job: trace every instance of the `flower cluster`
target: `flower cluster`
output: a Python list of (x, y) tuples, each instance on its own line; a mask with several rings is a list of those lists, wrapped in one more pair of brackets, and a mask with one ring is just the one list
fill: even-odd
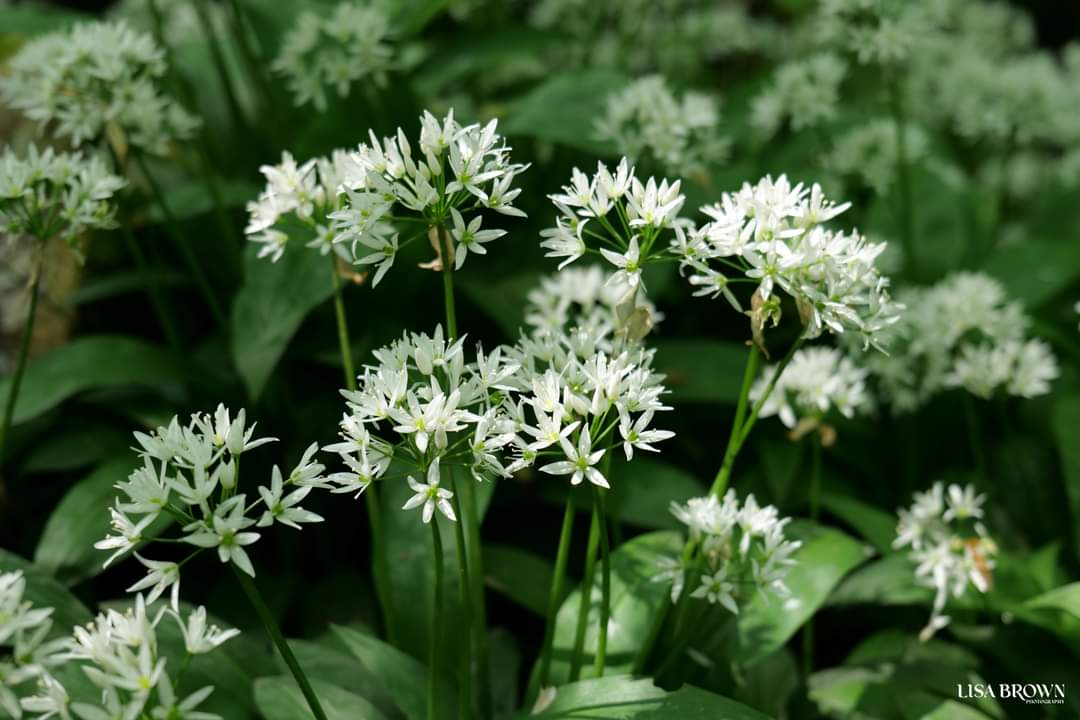
[[(869, 120), (850, 129), (837, 137), (827, 158), (828, 167), (836, 173), (857, 179), (861, 185), (871, 188), (880, 195), (887, 194), (896, 178), (898, 158), (896, 121), (892, 118), (882, 117)], [(908, 123), (903, 126), (906, 162), (918, 163), (928, 155), (929, 140), (925, 131), (919, 126)]]
[[(791, 518), (781, 518), (775, 506), (759, 506), (751, 494), (740, 504), (733, 489), (729, 490), (722, 500), (713, 495), (691, 499), (684, 505), (672, 502), (671, 511), (676, 518), (687, 526), (691, 542), (697, 547), (705, 568), (699, 584), (691, 593), (691, 597), (706, 599), (711, 604), (720, 604), (734, 614), (758, 592), (782, 598), (790, 597), (790, 591), (783, 580), (796, 562), (792, 556), (802, 543), (786, 539), (784, 530)], [(656, 580), (672, 583), (672, 599), (677, 600), (684, 588), (688, 569), (676, 562), (670, 567), (665, 567)]]
[(187, 425), (181, 425), (177, 418), (150, 433), (134, 433), (144, 465), (131, 473), (127, 480), (116, 485), (121, 494), (110, 510), (113, 533), (95, 545), (99, 549), (113, 551), (105, 566), (146, 542), (154, 542), (152, 523), (163, 514), (175, 520), (182, 530), (178, 542), (195, 546), (195, 550), (181, 562), (152, 560), (135, 554), (148, 573), (128, 591), (148, 590), (151, 603), (171, 588), (173, 606), (177, 606), (181, 566), (206, 549), (214, 549), (222, 563), (231, 563), (252, 577), (256, 573), (244, 548), (261, 538), (256, 529), (278, 523), (299, 529), (301, 523), (319, 522), (323, 518), (299, 506), (313, 488), (329, 488), (323, 465), (312, 461), (318, 445), (312, 444), (287, 477), (274, 465), (269, 486), (259, 486), (253, 497), (239, 491), (239, 459), (243, 453), (275, 440), (271, 438), (253, 439), (255, 425), (248, 427), (243, 409), (235, 417), (221, 404), (213, 414), (195, 413)]
[[(445, 261), (460, 269), (469, 253), (486, 254), (485, 244), (506, 234), (504, 230), (481, 230), (483, 208), (511, 216), (525, 216), (512, 204), (521, 191), (513, 186), (514, 179), (529, 166), (510, 162), (510, 148), (496, 131), (497, 123), (460, 125), (451, 111), (441, 121), (425, 110), (415, 159), (413, 146), (399, 127), (394, 138), (384, 138), (381, 143), (372, 131), (369, 144), (363, 144), (349, 156), (354, 166), (349, 171), (343, 185), (345, 196), (342, 209), (332, 214), (335, 242), (350, 241), (359, 263), (378, 264), (379, 279), (392, 264), (399, 248), (390, 213), (397, 204), (421, 217), (402, 220), (422, 220), (426, 227), (400, 247), (427, 234), (439, 257), (429, 266), (440, 270)], [(361, 245), (369, 252), (359, 257), (356, 250)]]
[(846, 62), (833, 53), (824, 52), (806, 58), (788, 61), (778, 68), (770, 86), (754, 98), (751, 109), (751, 120), (756, 129), (767, 137), (774, 136), (786, 123), (794, 131), (817, 127), (834, 119), (840, 105), (840, 87), (847, 74)]
[(866, 386), (868, 371), (858, 366), (837, 348), (819, 346), (798, 350), (780, 376), (776, 378), (777, 366), (768, 367), (750, 390), (750, 400), (755, 403), (762, 397), (771, 383), (776, 382), (762, 406), (759, 417), (778, 416), (785, 426), (791, 429), (795, 439), (814, 429), (821, 429), (823, 442), (827, 441), (830, 435), (821, 422), (833, 408), (846, 418), (872, 410), (872, 401)]
[[(0, 711), (17, 720), (22, 717), (23, 709), (35, 712), (37, 703), (29, 699), (20, 700), (20, 696), (26, 695), (26, 686), (35, 681), (45, 688), (51, 680), (50, 669), (65, 662), (65, 643), (61, 640), (50, 640), (53, 608), (38, 608), (25, 599), (26, 581), (22, 572), (0, 573)], [(11, 653), (4, 653), (5, 647)]]
[[(103, 718), (185, 718), (215, 720), (218, 716), (196, 710), (214, 689), (207, 685), (180, 700), (175, 693), (179, 673), (170, 676), (165, 659), (159, 652), (157, 627), (167, 613), (179, 626), (186, 652), (191, 656), (208, 653), (240, 633), (237, 629), (224, 630), (207, 622), (206, 608), (199, 607), (184, 617), (176, 606), (151, 612), (141, 593), (125, 612), (108, 608), (87, 625), (75, 627), (69, 637), (54, 637), (51, 618), (54, 608), (36, 608), (24, 599), (26, 581), (21, 572), (0, 574), (0, 647), (11, 647), (11, 657), (0, 656), (0, 709), (16, 720), (28, 715), (42, 720), (57, 716), (67, 719), (96, 720)], [(73, 698), (59, 678), (65, 667), (77, 666), (98, 692)], [(36, 682), (35, 693), (24, 686)]]
[(166, 70), (163, 52), (150, 35), (136, 31), (123, 22), (95, 22), (78, 24), (68, 30), (45, 35), (24, 45), (10, 61), (10, 75), (0, 79), (0, 93), (6, 102), (77, 146), (107, 138), (118, 151), (130, 145), (150, 154), (165, 155), (173, 142), (191, 137), (198, 125), (198, 120), (160, 90), (159, 83)]
[(964, 596), (970, 584), (984, 594), (990, 587), (997, 548), (982, 523), (985, 496), (977, 494), (972, 486), (949, 485), (947, 493), (941, 483), (936, 483), (929, 491), (915, 494), (912, 507), (899, 510), (899, 519), (894, 548), (910, 547), (912, 558), (917, 565), (915, 572), (917, 580), (935, 590), (931, 618), (920, 637), (925, 641), (949, 623), (949, 617), (942, 614), (949, 597), (959, 598)]
[(822, 42), (843, 48), (854, 55), (860, 63), (888, 66), (906, 62), (934, 25), (932, 11), (919, 2), (891, 2), (887, 0), (825, 0), (820, 6), (817, 17), (819, 38)]
[(310, 102), (321, 112), (327, 108), (326, 86), (333, 86), (340, 97), (347, 97), (352, 84), (368, 76), (380, 85), (384, 84), (391, 65), (392, 48), (387, 42), (391, 32), (389, 15), (377, 2), (341, 2), (329, 13), (303, 12), (284, 39), (280, 53), (271, 67), (286, 77), (296, 106), (303, 106)]
[(767, 322), (777, 325), (781, 316), (781, 300), (776, 291), (781, 290), (795, 300), (806, 338), (818, 337), (825, 330), (838, 335), (851, 330), (862, 337), (864, 345), (878, 345), (881, 332), (897, 321), (900, 308), (889, 296), (889, 280), (881, 275), (874, 263), (886, 245), (870, 243), (856, 231), (846, 233), (829, 229), (825, 224), (846, 210), (851, 203), (836, 204), (825, 198), (819, 186), (792, 185), (784, 175), (775, 180), (768, 176), (755, 185), (745, 184), (736, 194), (724, 193), (720, 202), (701, 209), (712, 221), (684, 235), (680, 234), (672, 249), (680, 257), (681, 265), (697, 295), (724, 296), (737, 309), (742, 309), (729, 287), (729, 274), (733, 268), (758, 284), (752, 299), (751, 318), (756, 342), (763, 347), (762, 332)]
[(547, 250), (546, 257), (565, 258), (559, 265), (560, 270), (591, 251), (600, 255), (618, 269), (611, 281), (625, 284), (630, 292), (635, 292), (641, 282), (641, 271), (646, 264), (666, 254), (667, 246), (656, 241), (666, 232), (681, 228), (687, 222), (678, 217), (686, 198), (680, 191), (680, 181), (657, 180), (651, 177), (643, 183), (635, 175), (635, 170), (624, 157), (613, 173), (601, 161), (592, 177), (574, 167), (570, 185), (563, 186), (562, 193), (548, 196), (560, 212), (555, 227), (541, 231), (541, 246)]
[(595, 125), (599, 138), (613, 142), (618, 152), (639, 163), (663, 168), (666, 172), (689, 175), (704, 175), (708, 166), (725, 160), (729, 151), (729, 142), (719, 132), (719, 116), (716, 98), (700, 93), (688, 92), (678, 99), (661, 75), (652, 75), (636, 80), (620, 91), (608, 96), (605, 115), (597, 119)]
[(298, 165), (289, 152), (283, 152), (281, 164), (265, 165), (259, 168), (268, 183), (257, 199), (247, 204), (249, 219), (245, 232), (253, 242), (262, 244), (258, 257), (270, 257), (274, 263), (283, 255), (291, 236), (301, 232), (312, 237), (305, 247), (317, 248), (324, 255), (332, 250), (347, 259), (351, 257), (345, 247), (335, 243), (335, 234), (331, 228), (329, 216), (341, 207), (339, 189), (345, 181), (351, 168), (351, 161), (344, 150), (335, 150), (330, 156), (312, 159)]
[[(632, 341), (641, 340), (663, 317), (638, 288), (637, 294), (632, 294), (624, 281), (609, 282), (610, 277), (597, 265), (570, 267), (542, 278), (540, 284), (528, 293), (524, 320), (536, 335), (560, 335), (572, 327), (578, 332), (584, 332), (599, 338), (622, 338)], [(610, 349), (610, 343), (604, 343), (604, 349)]]
[(43, 242), (57, 236), (72, 244), (85, 230), (115, 227), (114, 205), (109, 202), (113, 195), (126, 184), (124, 180), (112, 174), (99, 157), (84, 158), (80, 154), (56, 153), (50, 148), (41, 153), (31, 144), (25, 157), (19, 157), (9, 147), (0, 158), (0, 233), (13, 236), (26, 235)]
[(1020, 303), (1008, 300), (1004, 288), (997, 280), (980, 273), (961, 272), (950, 276), (931, 287), (910, 291), (900, 296), (906, 306), (903, 318), (890, 332), (889, 355), (868, 357), (865, 364), (877, 378), (881, 392), (895, 411), (909, 411), (919, 407), (935, 394), (950, 387), (961, 387), (981, 397), (989, 397), (998, 392), (1029, 398), (1049, 392), (1049, 384), (1058, 374), (1057, 361), (1046, 342), (1025, 337), (1029, 322)]

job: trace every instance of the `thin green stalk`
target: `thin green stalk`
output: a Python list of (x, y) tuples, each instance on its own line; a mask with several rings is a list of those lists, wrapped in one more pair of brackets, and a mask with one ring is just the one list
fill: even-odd
[(594, 486), (594, 512), (599, 520), (602, 573), (601, 588), (601, 606), (598, 631), (597, 650), (594, 665), (594, 672), (596, 677), (603, 677), (606, 659), (608, 628), (610, 615), (611, 587), (611, 557), (608, 534), (608, 522), (605, 504), (604, 491), (600, 488)]
[(431, 619), (428, 678), (429, 682), (427, 704), (427, 720), (437, 720), (439, 703), (439, 675), (441, 644), (443, 603), (443, 548), (437, 518), (433, 517), (430, 524), (432, 533), (434, 572), (434, 588), (431, 612)]
[(313, 715), (316, 720), (327, 720), (327, 717), (307, 677), (289, 646), (270, 610), (265, 603), (251, 578), (233, 565), (234, 573), (260, 620), (273, 641), (297, 683)]
[(132, 231), (129, 223), (123, 222), (121, 226), (121, 232), (138, 271), (145, 280), (145, 287), (152, 306), (167, 343), (179, 360), (181, 356), (182, 349), (179, 332), (170, 312), (161, 295), (161, 290), (156, 278), (150, 270), (147, 260), (143, 251)]
[(553, 650), (555, 625), (564, 590), (569, 552), (572, 536), (572, 529), (575, 512), (572, 490), (568, 495), (561, 529), (548, 605), (545, 632), (541, 654), (539, 685), (541, 689), (547, 687), (550, 681), (550, 672)]
[(662, 604), (655, 614), (648, 633), (636, 656), (630, 673), (636, 676), (644, 674), (646, 666), (673, 605), (670, 592), (665, 594)]
[(585, 559), (585, 564), (580, 596), (577, 621), (570, 667), (570, 683), (579, 680), (583, 661), (584, 642), (588, 623), (588, 618), (591, 607), (591, 598), (595, 569), (595, 564), (599, 541), (600, 530), (597, 515), (593, 511)]
[(914, 228), (914, 208), (912, 198), (911, 174), (907, 146), (907, 122), (899, 76), (891, 72), (887, 82), (891, 109), (895, 126), (895, 138), (897, 157), (896, 176), (899, 199), (899, 208), (902, 242), (906, 257), (906, 265), (909, 275), (918, 277), (918, 259), (915, 247)]
[(167, 230), (180, 251), (188, 267), (201, 291), (215, 321), (221, 331), (227, 335), (227, 323), (225, 315), (208, 278), (186, 238), (180, 230), (172, 212), (142, 153), (134, 150), (133, 154), (149, 186), (153, 197), (164, 217)]
[[(380, 505), (377, 491), (374, 484), (370, 484), (364, 492), (365, 502), (371, 532), (374, 584), (382, 613), (384, 627), (388, 641), (393, 645), (397, 639), (396, 627), (393, 622), (392, 597), (389, 575), (389, 569), (383, 537)], [(332, 269), (331, 273), (334, 290), (334, 304), (340, 351), (346, 388), (350, 390), (356, 390), (357, 386), (351, 350), (351, 345), (341, 279), (337, 270), (336, 256), (331, 255)]]
[(233, 116), (237, 130), (242, 132), (248, 128), (248, 122), (241, 108), (236, 91), (228, 71), (224, 53), (216, 32), (206, 4), (206, 0), (193, 0), (193, 4), (196, 14), (205, 34), (210, 52), (212, 61), (219, 76), (230, 112)]
[[(40, 281), (41, 271), (40, 262), (36, 262), (32, 272), (32, 278), (29, 290), (30, 294), (29, 306), (24, 326), (15, 368), (11, 378), (2, 423), (0, 427), (0, 467), (2, 467), (5, 457), (6, 440), (13, 420), (16, 403), (25, 369), (32, 338), (40, 291)], [(0, 507), (5, 502), (6, 492), (2, 474), (0, 474)]]
[(280, 125), (277, 121), (277, 114), (278, 106), (274, 98), (272, 88), (272, 81), (268, 72), (269, 64), (260, 57), (252, 45), (247, 21), (242, 6), (235, 0), (228, 0), (229, 17), (240, 53), (241, 58), (245, 64), (249, 75), (253, 77), (262, 97), (263, 107), (270, 117), (269, 130), (274, 139), (274, 144), (277, 145), (277, 136)]
[[(492, 716), (490, 680), (490, 666), (483, 578), (483, 565), (481, 551), (479, 506), (473, 484), (467, 479), (458, 487), (461, 494), (461, 523), (465, 533), (471, 615), (473, 638), (472, 646), (475, 657), (476, 687), (481, 717), (486, 719)], [(454, 268), (450, 257), (452, 241), (446, 229), (440, 226), (436, 228), (440, 244), (447, 337), (449, 341), (457, 340), (458, 332), (453, 276)]]
[[(806, 439), (810, 442), (812, 455), (809, 494), (809, 512), (811, 520), (816, 523), (819, 519), (820, 513), (821, 478), (822, 472), (822, 447), (820, 438), (812, 436)], [(803, 630), (803, 663), (804, 677), (809, 677), (813, 671), (814, 661), (814, 626), (813, 615), (807, 621)]]
[(723, 459), (722, 464), (714, 480), (712, 491), (714, 495), (722, 495), (726, 490), (736, 454), (738, 450), (738, 439), (745, 416), (750, 391), (760, 358), (760, 353), (756, 345), (751, 342), (745, 367), (734, 419)]
[[(454, 523), (456, 550), (455, 555), (458, 567), (458, 586), (461, 609), (465, 616), (467, 625), (471, 627), (473, 621), (469, 590), (469, 573), (466, 542), (463, 527), (461, 506), (452, 467), (446, 466), (449, 479), (449, 486), (454, 495), (452, 499), (459, 521)], [(472, 717), (472, 639), (468, 632), (459, 638), (461, 649), (461, 660), (459, 664), (459, 717), (463, 720)], [(467, 484), (470, 478), (466, 478), (463, 484)]]

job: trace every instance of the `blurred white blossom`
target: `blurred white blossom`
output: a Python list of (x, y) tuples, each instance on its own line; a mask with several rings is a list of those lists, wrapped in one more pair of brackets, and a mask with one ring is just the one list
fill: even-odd
[[(872, 401), (866, 386), (868, 372), (836, 348), (817, 346), (798, 349), (776, 382), (771, 393), (762, 405), (760, 417), (778, 416), (785, 426), (791, 429), (818, 423), (833, 410), (848, 418), (872, 410)], [(777, 365), (767, 367), (750, 390), (750, 400), (757, 403), (775, 377)]]

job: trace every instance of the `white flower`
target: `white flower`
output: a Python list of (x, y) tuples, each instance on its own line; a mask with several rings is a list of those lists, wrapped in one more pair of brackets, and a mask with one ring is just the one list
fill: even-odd
[(654, 410), (648, 410), (640, 415), (636, 421), (632, 421), (627, 411), (620, 412), (619, 431), (624, 440), (623, 445), (625, 456), (628, 461), (632, 459), (634, 448), (654, 452), (659, 452), (651, 443), (669, 439), (675, 436), (674, 432), (663, 430), (651, 430), (647, 428), (652, 421), (654, 414)]
[(150, 591), (146, 597), (147, 602), (154, 603), (167, 589), (171, 588), (170, 603), (173, 610), (179, 612), (180, 567), (177, 563), (169, 561), (156, 561), (141, 557), (137, 552), (134, 557), (149, 571), (146, 576), (127, 588), (127, 592), (140, 592), (150, 587)]
[(452, 208), (451, 212), (454, 224), (451, 233), (457, 244), (454, 251), (455, 263), (455, 268), (460, 270), (470, 249), (474, 254), (487, 254), (483, 244), (489, 242), (505, 235), (506, 230), (481, 230), (482, 216), (476, 216), (466, 225), (460, 213), (456, 208)]
[(231, 562), (254, 578), (255, 572), (244, 547), (257, 541), (260, 536), (254, 532), (243, 532), (244, 529), (253, 525), (255, 521), (245, 515), (245, 495), (241, 494), (227, 500), (217, 507), (209, 523), (201, 521), (186, 526), (184, 530), (187, 534), (182, 541), (206, 548), (216, 548), (221, 562), (226, 563)]
[(402, 509), (406, 510), (422, 506), (422, 520), (425, 524), (430, 523), (436, 509), (451, 521), (456, 521), (457, 519), (450, 500), (453, 496), (452, 492), (439, 486), (440, 478), (439, 461), (437, 457), (431, 464), (427, 471), (427, 483), (419, 483), (412, 476), (408, 476), (408, 484), (415, 494), (403, 505)]
[(637, 235), (631, 237), (627, 250), (622, 254), (611, 251), (605, 248), (600, 249), (602, 256), (619, 269), (611, 278), (612, 282), (623, 283), (629, 287), (631, 292), (636, 291), (641, 276), (640, 253)]
[(238, 629), (224, 630), (215, 625), (207, 623), (207, 613), (205, 607), (200, 606), (189, 615), (186, 623), (175, 610), (174, 615), (183, 635), (186, 651), (193, 655), (204, 654), (213, 650), (232, 638), (241, 634)]
[(735, 586), (728, 581), (725, 569), (720, 569), (714, 574), (702, 576), (701, 585), (691, 593), (691, 597), (704, 598), (711, 604), (719, 603), (734, 614), (738, 614), (739, 610), (733, 594)]
[(271, 487), (260, 486), (258, 490), (266, 509), (256, 525), (260, 527), (265, 527), (277, 522), (301, 530), (299, 523), (323, 522), (323, 518), (317, 514), (297, 506), (314, 488), (310, 485), (302, 485), (284, 495), (284, 482), (279, 468), (275, 465), (271, 472)]
[(110, 523), (115, 534), (95, 543), (94, 548), (101, 550), (115, 550), (104, 563), (103, 567), (107, 567), (115, 560), (136, 547), (144, 540), (142, 533), (151, 522), (155, 519), (155, 515), (147, 515), (135, 523), (126, 514), (119, 509), (119, 502), (117, 506), (110, 509)]
[[(835, 348), (819, 346), (799, 349), (792, 358), (780, 377), (776, 379), (772, 392), (762, 405), (760, 417), (778, 416), (787, 428), (795, 428), (802, 419), (820, 419), (833, 410), (848, 418), (869, 412), (872, 408), (872, 401), (866, 386), (868, 371), (855, 365), (853, 361)], [(752, 402), (757, 403), (776, 376), (776, 366), (769, 366), (751, 388), (750, 397)]]
[(571, 475), (571, 485), (580, 485), (586, 478), (590, 483), (609, 490), (610, 486), (600, 471), (593, 467), (601, 458), (605, 454), (604, 450), (593, 451), (588, 427), (586, 424), (579, 434), (577, 446), (573, 445), (567, 437), (560, 438), (560, 447), (568, 460), (547, 464), (539, 469), (543, 472), (554, 475)]

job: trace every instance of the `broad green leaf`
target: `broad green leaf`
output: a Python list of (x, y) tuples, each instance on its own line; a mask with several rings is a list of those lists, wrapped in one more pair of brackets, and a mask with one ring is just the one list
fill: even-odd
[(413, 82), (420, 96), (431, 96), (438, 93), (449, 84), (485, 71), (494, 64), (513, 63), (515, 69), (522, 67), (541, 75), (547, 71), (542, 54), (561, 43), (561, 38), (557, 33), (543, 31), (523, 25), (507, 26), (499, 32), (478, 35), (471, 33), (451, 36), (444, 45), (436, 48), (419, 69)]
[(1073, 547), (1080, 552), (1080, 440), (1080, 394), (1058, 395), (1055, 404), (1053, 414), (1053, 428), (1060, 455), (1066, 494), (1069, 500), (1073, 529)]
[[(672, 465), (656, 460), (649, 453), (637, 451), (631, 462), (622, 462), (622, 450), (618, 448), (619, 458), (613, 465), (612, 477), (616, 478), (608, 497), (608, 508), (611, 515), (626, 523), (648, 529), (676, 529), (682, 526), (669, 510), (672, 502), (682, 503), (691, 498), (705, 495), (708, 491), (704, 484), (690, 473)], [(664, 427), (661, 421), (656, 427)]]
[[(895, 684), (888, 665), (875, 668), (835, 668), (817, 673), (810, 678), (809, 696), (825, 716), (842, 720), (861, 718), (880, 720), (986, 720), (989, 716), (969, 705), (935, 694), (906, 687), (902, 689)], [(897, 702), (898, 697), (903, 697), (903, 702)]]
[(28, 561), (6, 550), (0, 549), (0, 572), (22, 571), (26, 581), (26, 588), (24, 599), (39, 608), (52, 607), (54, 611), (51, 617), (53, 622), (51, 634), (58, 637), (69, 635), (75, 626), (84, 624), (92, 619), (90, 610), (54, 578)]
[(538, 615), (543, 616), (547, 613), (548, 596), (553, 577), (553, 567), (549, 561), (533, 553), (521, 550), (510, 546), (487, 544), (483, 550), (485, 584)]
[(393, 19), (394, 28), (404, 36), (414, 35), (419, 32), (431, 21), (444, 12), (450, 0), (399, 0), (388, 6), (394, 9)]
[(741, 662), (749, 664), (764, 658), (786, 643), (794, 634), (825, 602), (842, 578), (867, 557), (863, 544), (835, 529), (803, 523), (792, 524), (789, 534), (802, 541), (803, 545), (793, 556), (795, 563), (784, 580), (791, 592), (791, 597), (787, 600), (758, 593), (739, 614), (735, 623), (736, 634), (733, 651)]
[[(613, 148), (607, 143), (597, 139), (594, 123), (604, 112), (607, 95), (621, 89), (625, 82), (625, 77), (608, 71), (585, 70), (577, 72), (555, 75), (509, 105), (506, 112), (506, 121), (499, 127), (507, 136), (523, 136), (552, 142), (599, 155), (613, 155)], [(558, 109), (558, 122), (553, 122), (552, 109)]]
[[(291, 676), (257, 678), (254, 684), (255, 703), (265, 720), (310, 720), (312, 713), (302, 693)], [(314, 678), (311, 685), (328, 720), (383, 720), (386, 716), (364, 698), (339, 686)]]
[(66, 471), (86, 467), (127, 452), (132, 443), (131, 432), (103, 423), (85, 423), (78, 419), (68, 417), (68, 421), (75, 420), (74, 427), (57, 427), (30, 447), (22, 467), (23, 471), (27, 473)]
[(892, 552), (872, 561), (854, 572), (841, 583), (829, 599), (829, 605), (862, 604), (885, 605), (926, 605), (932, 600), (933, 590), (915, 582), (915, 566), (906, 552)]
[(164, 269), (147, 269), (113, 273), (106, 275), (93, 275), (83, 280), (70, 296), (69, 301), (72, 305), (84, 305), (121, 295), (145, 291), (149, 287), (155, 286), (161, 289), (189, 284), (189, 279), (183, 273)]
[[(177, 220), (186, 220), (215, 211), (214, 198), (205, 180), (201, 177), (181, 183), (170, 189), (168, 200), (170, 213)], [(223, 208), (242, 207), (247, 202), (256, 198), (261, 188), (246, 180), (219, 180), (220, 199)], [(159, 205), (155, 204), (149, 208), (148, 215), (153, 222), (165, 222), (165, 217)], [(221, 242), (228, 241), (222, 237)]]
[(245, 279), (235, 298), (232, 313), (232, 353), (238, 370), (252, 399), (258, 397), (290, 341), (307, 314), (333, 294), (332, 273), (332, 259), (304, 246), (298, 237), (275, 264), (267, 258), (258, 258), (256, 249), (251, 246), (245, 253)]
[(1003, 282), (1010, 298), (1020, 301), (1029, 308), (1034, 309), (1051, 300), (1080, 277), (1080, 243), (1066, 237), (1028, 239), (1002, 247), (990, 257), (983, 269)]
[(1024, 603), (1024, 607), (1031, 609), (1042, 609), (1046, 608), (1063, 611), (1080, 620), (1080, 581), (1056, 588), (1031, 599)]
[(731, 342), (715, 340), (678, 338), (674, 339), (659, 339), (652, 345), (656, 348), (655, 369), (667, 375), (666, 384), (671, 393), (667, 398), (675, 405), (690, 403), (736, 403), (739, 393), (748, 351), (744, 346)]
[[(63, 30), (78, 22), (88, 20), (90, 16), (70, 10), (40, 5), (25, 5), (21, 6), (0, 7), (0, 51), (6, 46), (9, 37), (13, 35), (30, 36)], [(0, 60), (4, 54), (0, 52)]]
[(110, 555), (94, 548), (94, 543), (104, 538), (110, 531), (109, 507), (117, 493), (113, 485), (124, 480), (140, 463), (131, 453), (105, 463), (79, 481), (68, 491), (49, 517), (35, 551), (34, 563), (69, 585), (98, 574), (103, 570), (102, 564)]
[[(677, 532), (661, 531), (639, 536), (620, 546), (611, 555), (611, 620), (609, 628), (618, 628), (618, 632), (609, 632), (608, 638), (605, 674), (618, 675), (629, 671), (633, 664), (634, 657), (648, 633), (659, 609), (669, 591), (669, 585), (653, 580), (658, 572), (658, 564), (663, 558), (676, 558), (683, 547), (683, 537)], [(567, 680), (578, 617), (581, 589), (571, 593), (563, 603), (557, 615), (552, 668), (552, 682), (556, 684)], [(596, 650), (599, 625), (601, 565), (598, 559), (590, 593), (591, 600), (584, 646), (585, 664), (590, 666)]]
[[(382, 684), (386, 692), (409, 720), (425, 720), (428, 677), (427, 668), (415, 659), (376, 638), (342, 626), (333, 626), (333, 631), (344, 643), (348, 649)], [(444, 694), (445, 706), (452, 706), (452, 701)]]
[[(180, 382), (180, 373), (172, 356), (161, 348), (133, 338), (102, 335), (84, 337), (73, 341), (31, 361), (27, 367), (16, 403), (14, 423), (25, 422), (53, 408), (76, 394), (90, 390), (125, 388), (132, 386), (143, 386), (162, 390)], [(10, 378), (3, 378), (0, 382), (0, 406), (6, 403), (10, 385)]]
[(637, 718), (642, 720), (765, 720), (766, 716), (751, 708), (724, 697), (688, 686), (672, 692), (668, 692), (656, 686), (651, 679), (625, 676), (613, 676), (576, 682), (556, 688), (554, 696), (542, 711), (534, 714), (521, 714), (519, 718), (599, 718), (625, 720)]
[(493, 716), (497, 718), (510, 717), (519, 705), (520, 670), (522, 662), (521, 652), (518, 641), (510, 631), (499, 628), (495, 628), (488, 633), (490, 655), (491, 691)]
[[(314, 642), (297, 639), (289, 639), (289, 644), (300, 665), (310, 678), (317, 679), (327, 684), (344, 688), (368, 701), (383, 714), (392, 715), (396, 712), (396, 706), (392, 697), (386, 692), (382, 679), (370, 670), (354, 655), (323, 642)], [(279, 657), (279, 665), (282, 672), (287, 672), (287, 668)], [(340, 636), (335, 633), (328, 640), (340, 640)], [(290, 686), (295, 685), (291, 679), (287, 682)]]
[(866, 503), (844, 494), (829, 492), (824, 492), (822, 498), (822, 506), (829, 512), (855, 529), (880, 552), (889, 553), (896, 535), (896, 520), (894, 516)]

